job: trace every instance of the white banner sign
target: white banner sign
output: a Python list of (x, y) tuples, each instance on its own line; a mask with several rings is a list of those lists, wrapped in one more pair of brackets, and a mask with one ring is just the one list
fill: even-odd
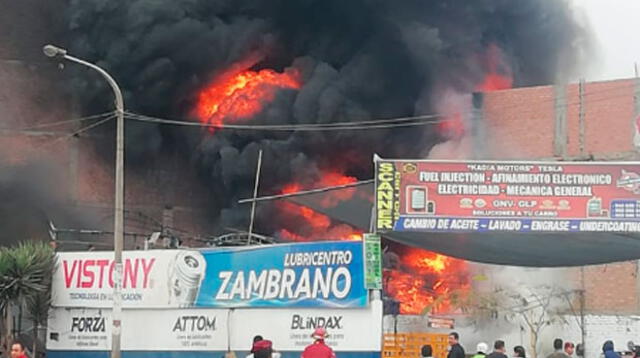
[[(376, 352), (381, 350), (382, 326), (382, 301), (373, 301), (368, 308), (335, 310), (319, 309), (237, 309), (233, 310), (219, 309), (129, 309), (123, 311), (122, 324), (122, 349), (134, 351), (225, 351), (229, 348), (234, 351), (249, 351), (254, 335), (260, 335), (273, 342), (274, 349), (281, 351), (301, 351), (313, 341), (311, 334), (316, 327), (325, 327), (328, 333), (327, 343), (336, 351), (359, 351)], [(50, 312), (47, 349), (61, 351), (108, 351), (111, 347), (111, 311), (107, 309), (87, 308), (53, 308)]]
[[(228, 334), (227, 323), (229, 311), (213, 309), (173, 309), (169, 310), (123, 310), (122, 325), (122, 350), (155, 351), (226, 351), (228, 344)], [(111, 311), (104, 309), (76, 309), (54, 308), (50, 314), (47, 344), (47, 349), (54, 350), (68, 350), (103, 351), (111, 349), (111, 334), (112, 330)]]
[(325, 327), (329, 335), (326, 341), (335, 351), (380, 351), (382, 335), (382, 301), (372, 301), (367, 309), (243, 309), (237, 309), (232, 312), (230, 320), (231, 350), (236, 351), (248, 351), (251, 345), (252, 339), (255, 335), (260, 335), (273, 342), (273, 349), (281, 351), (302, 351), (305, 347), (313, 342), (311, 335), (316, 327)]
[[(129, 251), (123, 253), (122, 282), (123, 307), (164, 307), (190, 307), (197, 295), (205, 270), (206, 263), (199, 251), (169, 250), (151, 250), (149, 251)], [(102, 307), (107, 308), (112, 306), (114, 267), (113, 252), (92, 252), (90, 253), (58, 253), (58, 264), (53, 276), (52, 289), (53, 307)]]

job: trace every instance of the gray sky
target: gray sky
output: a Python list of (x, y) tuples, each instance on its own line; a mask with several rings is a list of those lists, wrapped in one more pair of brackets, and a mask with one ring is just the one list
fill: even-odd
[(583, 9), (587, 20), (591, 25), (592, 31), (596, 38), (596, 54), (590, 61), (590, 66), (584, 75), (587, 80), (602, 80), (633, 77), (634, 73), (634, 62), (638, 62), (640, 66), (640, 26), (640, 0), (573, 0), (577, 10)]

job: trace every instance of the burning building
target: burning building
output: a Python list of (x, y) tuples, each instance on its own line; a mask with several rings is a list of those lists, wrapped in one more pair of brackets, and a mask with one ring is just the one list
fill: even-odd
[[(103, 1), (77, 0), (39, 16), (65, 19), (52, 24), (71, 53), (104, 66), (123, 86), (127, 111), (162, 118), (177, 118), (188, 123), (202, 123), (205, 129), (128, 120), (126, 132), (126, 192), (128, 248), (135, 248), (147, 232), (169, 229), (194, 244), (206, 234), (248, 227), (249, 210), (237, 200), (250, 197), (258, 149), (265, 151), (259, 193), (266, 195), (351, 183), (371, 177), (373, 152), (388, 157), (423, 157), (435, 144), (466, 137), (469, 107), (459, 104), (473, 92), (546, 84), (568, 79), (587, 45), (586, 32), (575, 19), (569, 1), (451, 1), (387, 3), (364, 1), (291, 1), (269, 2), (243, 1)], [(23, 182), (25, 190), (40, 193), (36, 202), (52, 202), (45, 208), (48, 216), (80, 218), (74, 224), (109, 230), (111, 221), (113, 125), (108, 122), (85, 133), (60, 141), (46, 150), (48, 163), (61, 169), (62, 194), (52, 200), (45, 189), (51, 185), (49, 176), (17, 171), (3, 188), (9, 198), (15, 193), (11, 183)], [(447, 305), (432, 301), (436, 294), (467, 283), (449, 272), (465, 272), (464, 263), (435, 254), (394, 247), (401, 266), (389, 269), (389, 292), (401, 301), (400, 311), (417, 313), (435, 302), (442, 311)], [(90, 73), (71, 66), (57, 74), (51, 92), (73, 95), (73, 104), (60, 99), (36, 109), (32, 115), (3, 115), (3, 124), (16, 129), (58, 121), (70, 112), (76, 117), (110, 111), (109, 88)], [(363, 229), (332, 218), (325, 213), (289, 201), (259, 204), (255, 231), (285, 240), (356, 238)], [(369, 126), (374, 121), (435, 114), (414, 126)], [(321, 206), (327, 209), (361, 194), (349, 189), (329, 194)], [(36, 135), (30, 131), (8, 139), (3, 154), (16, 151), (16, 140), (30, 148)], [(36, 49), (52, 37), (44, 32), (38, 41), (29, 42)], [(41, 150), (23, 160), (37, 167)], [(70, 124), (72, 132), (99, 120)], [(47, 107), (57, 107), (63, 114), (49, 117)], [(335, 123), (346, 124), (339, 130), (320, 130)], [(4, 165), (15, 163), (13, 155), (5, 155)], [(47, 135), (59, 138), (63, 134), (51, 130)], [(23, 78), (36, 77), (21, 70)]]

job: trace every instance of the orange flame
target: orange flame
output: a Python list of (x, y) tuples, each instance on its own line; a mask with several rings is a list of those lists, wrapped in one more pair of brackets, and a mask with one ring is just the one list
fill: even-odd
[(486, 92), (494, 91), (512, 88), (512, 84), (513, 80), (510, 76), (503, 75), (496, 73), (490, 73), (486, 74), (483, 82), (479, 86), (479, 90)]
[(505, 64), (502, 58), (502, 54), (500, 49), (496, 44), (490, 45), (485, 54), (486, 69), (486, 73), (482, 82), (477, 86), (477, 90), (487, 92), (512, 88), (513, 80), (510, 68)]
[[(246, 70), (242, 71), (235, 68), (231, 69), (219, 75), (213, 82), (199, 93), (195, 113), (201, 122), (206, 124), (221, 125), (226, 121), (236, 121), (250, 118), (261, 111), (264, 104), (273, 100), (278, 89), (288, 88), (297, 90), (301, 85), (298, 70), (289, 70), (283, 73), (279, 73), (269, 69), (258, 71)], [(215, 131), (215, 127), (210, 127), (212, 132)]]
[[(362, 240), (362, 232), (354, 229), (348, 225), (333, 223), (329, 217), (304, 206), (289, 202), (284, 201), (279, 204), (282, 211), (294, 219), (302, 219), (304, 223), (304, 227), (292, 229), (284, 229), (280, 231), (280, 236), (285, 239), (293, 241), (306, 241), (322, 239), (357, 240)], [(358, 181), (355, 177), (346, 176), (336, 172), (329, 172), (323, 174), (317, 182), (310, 186), (306, 186), (300, 183), (290, 183), (283, 188), (281, 192), (285, 194), (298, 192), (304, 190), (343, 185)], [(350, 199), (355, 194), (355, 189), (345, 189), (343, 190), (331, 191), (327, 192), (325, 197), (321, 200), (320, 205), (325, 208), (332, 208), (339, 204), (341, 201)]]
[(462, 138), (465, 134), (467, 129), (462, 117), (462, 113), (455, 113), (447, 117), (442, 121), (438, 125), (438, 132), (449, 138)]
[(456, 259), (435, 253), (418, 249), (409, 249), (400, 259), (402, 267), (385, 271), (385, 291), (388, 296), (400, 302), (400, 314), (421, 314), (429, 305), (434, 313), (450, 313), (453, 309), (451, 302), (444, 298), (453, 290), (470, 288), (468, 267), (465, 261)]

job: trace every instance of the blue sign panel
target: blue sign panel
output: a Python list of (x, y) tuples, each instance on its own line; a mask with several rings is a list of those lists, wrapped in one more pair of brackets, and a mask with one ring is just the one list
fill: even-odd
[(336, 308), (361, 307), (368, 305), (368, 292), (364, 286), (363, 254), (362, 243), (354, 241), (340, 241), (338, 242), (321, 242), (294, 244), (286, 244), (247, 248), (233, 248), (220, 250), (202, 251), (206, 264), (206, 272), (194, 305), (200, 307), (328, 307)]
[[(440, 231), (445, 232), (455, 231), (462, 232), (512, 231), (521, 232), (621, 232), (640, 233), (640, 222), (629, 220), (599, 220), (555, 219), (485, 218), (459, 218), (455, 217), (445, 218), (441, 217), (435, 218), (430, 218), (407, 216), (401, 216), (393, 227), (393, 231), (414, 231), (419, 232), (427, 230), (436, 232)], [(621, 216), (618, 211), (617, 216)]]

